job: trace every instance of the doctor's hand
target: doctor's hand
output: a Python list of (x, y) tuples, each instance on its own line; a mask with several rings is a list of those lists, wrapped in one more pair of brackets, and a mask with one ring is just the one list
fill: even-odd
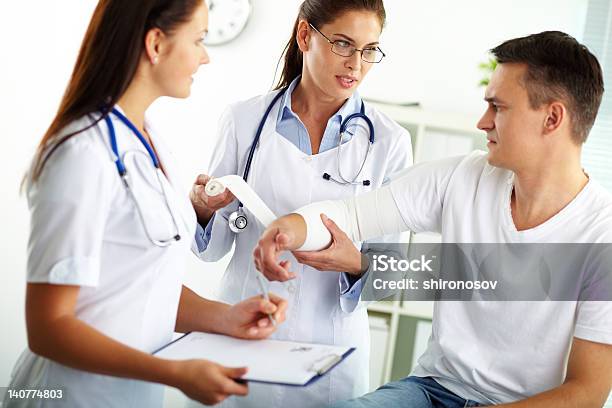
[(339, 228), (334, 222), (325, 215), (321, 213), (321, 220), (332, 236), (332, 242), (328, 248), (318, 251), (294, 251), (293, 254), (300, 263), (310, 266), (320, 271), (330, 271), (345, 272), (357, 276), (361, 276), (367, 268), (362, 263), (362, 254), (355, 246), (346, 233)]
[(245, 300), (230, 307), (227, 311), (224, 320), (225, 323), (221, 331), (224, 334), (239, 338), (250, 339), (261, 339), (269, 337), (276, 329), (267, 315), (271, 313), (277, 325), (281, 323), (285, 320), (285, 312), (287, 308), (287, 301), (273, 293), (269, 293), (269, 301), (260, 296), (255, 296)]
[(217, 404), (232, 395), (237, 395), (244, 396), (248, 394), (248, 386), (236, 381), (246, 374), (247, 367), (235, 368), (225, 367), (210, 361), (204, 360), (185, 360), (173, 362), (175, 375), (171, 385), (179, 389), (187, 396), (204, 404), (209, 405)]
[(204, 227), (213, 216), (214, 212), (229, 205), (235, 198), (233, 194), (227, 189), (222, 193), (216, 196), (208, 196), (205, 191), (205, 187), (212, 177), (201, 173), (196, 179), (190, 192), (190, 199), (196, 213), (199, 224)]

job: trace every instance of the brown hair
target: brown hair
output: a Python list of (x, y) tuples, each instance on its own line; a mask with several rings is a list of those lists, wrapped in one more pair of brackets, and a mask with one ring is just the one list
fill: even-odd
[[(100, 0), (94, 12), (84, 38), (70, 79), (55, 117), (40, 142), (32, 171), (31, 179), (35, 182), (39, 177), (47, 160), (62, 143), (89, 128), (105, 117), (129, 86), (136, 72), (144, 47), (145, 36), (150, 29), (157, 28), (170, 35), (177, 26), (189, 20), (203, 0), (146, 0), (136, 1), (114, 0)], [(72, 122), (88, 114), (100, 111), (101, 115), (93, 124), (57, 139), (59, 132)]]
[(295, 38), (298, 26), (300, 20), (306, 20), (314, 26), (318, 28), (333, 21), (346, 12), (351, 11), (369, 11), (375, 13), (379, 19), (382, 28), (385, 26), (386, 16), (383, 0), (305, 0), (301, 5), (290, 37), (283, 52), (284, 58), (284, 67), (275, 89), (280, 89), (286, 87), (297, 77), (302, 74), (303, 62), (303, 58), (302, 53), (298, 46)]
[(583, 45), (567, 34), (557, 31), (549, 31), (509, 40), (494, 48), (491, 51), (499, 63), (523, 63), (528, 66), (524, 81), (531, 107), (536, 110), (543, 104), (558, 100), (565, 102), (571, 118), (574, 141), (580, 144), (584, 143), (595, 121), (604, 91), (602, 69), (596, 57)]

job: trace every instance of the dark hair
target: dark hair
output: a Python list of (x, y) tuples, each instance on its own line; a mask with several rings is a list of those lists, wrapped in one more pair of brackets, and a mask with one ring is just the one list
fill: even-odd
[(300, 19), (306, 20), (314, 26), (318, 28), (333, 21), (346, 12), (351, 11), (369, 11), (375, 13), (379, 19), (382, 28), (384, 27), (386, 19), (386, 12), (384, 7), (383, 0), (305, 0), (301, 5), (291, 35), (283, 52), (284, 58), (284, 67), (280, 78), (275, 89), (280, 89), (286, 87), (297, 77), (302, 74), (303, 60), (303, 55), (296, 42), (296, 34)]
[[(64, 142), (94, 125), (108, 114), (108, 110), (115, 104), (127, 89), (135, 74), (144, 48), (145, 36), (150, 29), (157, 28), (170, 35), (177, 26), (188, 21), (203, 0), (146, 0), (136, 1), (114, 0), (100, 0), (94, 12), (81, 46), (75, 66), (55, 117), (40, 142), (31, 175), (32, 181), (37, 181), (46, 162), (54, 151)], [(101, 115), (92, 125), (68, 134), (57, 140), (58, 133), (72, 122), (86, 115), (102, 110)]]
[(567, 34), (557, 31), (548, 31), (507, 41), (491, 50), (498, 63), (523, 63), (527, 65), (527, 71), (523, 80), (527, 91), (531, 107), (536, 110), (543, 104), (558, 100), (565, 103), (571, 118), (573, 138), (579, 144), (584, 143), (594, 123), (602, 98), (604, 87), (601, 67), (596, 57), (583, 45)]

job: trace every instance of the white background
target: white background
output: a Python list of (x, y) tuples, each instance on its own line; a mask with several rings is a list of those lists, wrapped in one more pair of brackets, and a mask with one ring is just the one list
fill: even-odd
[[(8, 384), (12, 367), (26, 343), (24, 316), (25, 256), (28, 232), (28, 214), (25, 201), (18, 191), (20, 181), (38, 141), (53, 117), (72, 69), (81, 40), (96, 2), (92, 0), (34, 1), (5, 1), (0, 4), (0, 135), (3, 147), (0, 159), (0, 319), (0, 387)], [(476, 86), (481, 76), (477, 64), (487, 59), (486, 51), (506, 39), (549, 29), (565, 31), (581, 40), (588, 0), (516, 0), (512, 1), (468, 0), (386, 0), (388, 23), (382, 38), (382, 47), (388, 55), (383, 64), (374, 67), (361, 90), (362, 95), (397, 101), (420, 101), (425, 108), (443, 111), (456, 111), (474, 115), (484, 109), (483, 89)], [(289, 36), (300, 0), (253, 0), (253, 14), (246, 29), (238, 39), (227, 45), (210, 49), (212, 63), (199, 69), (190, 100), (160, 100), (151, 109), (151, 113), (181, 162), (186, 189), (198, 172), (206, 171), (219, 115), (228, 103), (266, 92), (270, 88), (277, 60)], [(191, 258), (187, 280), (190, 285), (207, 296), (213, 296), (223, 269), (222, 265), (203, 264)]]

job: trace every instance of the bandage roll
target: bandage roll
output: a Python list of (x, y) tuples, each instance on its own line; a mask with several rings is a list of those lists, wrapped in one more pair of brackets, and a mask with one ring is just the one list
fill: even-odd
[(250, 186), (244, 181), (242, 177), (235, 175), (230, 175), (210, 180), (205, 187), (205, 191), (208, 196), (216, 196), (223, 193), (227, 189), (266, 227), (274, 221), (277, 217)]
[(297, 250), (302, 251), (316, 251), (324, 249), (330, 245), (332, 238), (331, 234), (327, 228), (323, 223), (321, 219), (321, 214), (325, 214), (329, 218), (334, 221), (339, 228), (345, 230), (347, 226), (346, 217), (346, 211), (343, 207), (342, 201), (321, 201), (304, 206), (293, 212), (300, 215), (304, 218), (306, 225), (306, 238), (304, 244)]

